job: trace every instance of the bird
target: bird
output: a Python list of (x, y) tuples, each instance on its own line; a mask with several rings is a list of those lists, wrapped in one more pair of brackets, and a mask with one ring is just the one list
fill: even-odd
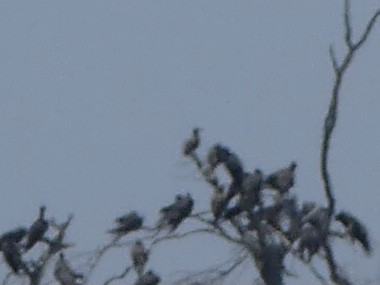
[(260, 169), (256, 169), (253, 173), (246, 173), (244, 176), (242, 184), (241, 204), (242, 208), (246, 211), (251, 211), (254, 207), (254, 206), (260, 202), (260, 191), (262, 187), (263, 175), (262, 171)]
[[(321, 236), (319, 233), (318, 229), (313, 226), (314, 225), (307, 224), (301, 229), (298, 247), (298, 251), (301, 255), (301, 257), (309, 263), (310, 262), (312, 257), (318, 252), (321, 246), (323, 241)], [(305, 259), (305, 253), (307, 251), (307, 256)]]
[(372, 247), (370, 243), (367, 230), (363, 224), (355, 217), (349, 213), (345, 211), (341, 211), (335, 216), (336, 220), (343, 224), (343, 225), (346, 229), (348, 234), (354, 242), (356, 239), (362, 246), (364, 250), (369, 255), (372, 251)]
[(146, 272), (146, 273), (139, 277), (135, 283), (135, 285), (157, 285), (161, 282), (161, 278), (155, 273), (151, 270), (150, 270)]
[(49, 227), (49, 224), (47, 220), (45, 220), (45, 214), (46, 208), (45, 206), (41, 206), (39, 212), (39, 217), (32, 225), (29, 230), (27, 238), (27, 242), (25, 248), (27, 250), (31, 249), (37, 242), (43, 240), (44, 235), (47, 231)]
[(11, 241), (15, 243), (19, 243), (27, 234), (28, 232), (27, 228), (23, 227), (19, 227), (4, 233), (0, 236), (0, 246), (1, 248), (1, 244), (5, 241)]
[(20, 249), (16, 243), (10, 240), (4, 240), (4, 241), (1, 245), (1, 250), (2, 250), (5, 261), (15, 274), (19, 273), (22, 268), (26, 271), (26, 267), (22, 260), (21, 255)]
[(133, 211), (126, 214), (115, 219), (115, 221), (117, 225), (115, 228), (108, 231), (110, 233), (115, 234), (119, 236), (122, 236), (134, 231), (138, 230), (143, 226), (144, 218), (137, 213), (136, 211)]
[(191, 154), (199, 147), (200, 143), (200, 134), (199, 136), (201, 129), (199, 128), (194, 128), (192, 131), (192, 136), (187, 140), (185, 142), (183, 146), (183, 153), (186, 157), (187, 156)]
[(329, 213), (328, 215), (329, 210), (325, 207), (321, 207), (317, 206), (314, 203), (314, 208), (312, 209), (310, 208), (309, 212), (302, 217), (301, 219), (301, 223), (304, 224), (308, 223), (315, 227), (319, 232), (321, 234), (326, 234), (328, 229), (329, 223)]
[(271, 188), (276, 190), (281, 194), (288, 192), (288, 190), (294, 186), (295, 180), (295, 170), (297, 166), (296, 162), (292, 161), (288, 167), (278, 170), (271, 174), (266, 178), (264, 183), (265, 187)]
[(219, 187), (214, 190), (213, 195), (211, 199), (211, 209), (214, 219), (213, 223), (216, 224), (222, 215), (225, 209), (227, 203), (226, 202), (226, 198), (224, 193), (223, 188)]
[(227, 203), (226, 197), (225, 195), (222, 187), (219, 187), (215, 189), (211, 198), (210, 206), (212, 214), (214, 217), (213, 223), (216, 224), (222, 215), (226, 207)]
[(233, 182), (239, 184), (237, 185), (241, 185), (244, 175), (244, 171), (243, 166), (239, 158), (238, 157), (235, 153), (230, 153), (227, 158), (227, 159), (224, 164), (225, 167), (231, 178)]
[(207, 156), (207, 162), (210, 168), (213, 170), (221, 163), (223, 163), (227, 161), (229, 154), (230, 156), (230, 151), (225, 147), (220, 144), (214, 144), (209, 150)]
[(55, 264), (54, 271), (54, 276), (57, 281), (62, 285), (77, 285), (82, 284), (83, 276), (82, 274), (73, 271), (65, 258), (63, 251), (59, 255), (58, 259)]
[(149, 255), (147, 250), (145, 249), (144, 245), (141, 240), (137, 240), (133, 246), (131, 250), (131, 258), (133, 262), (133, 265), (139, 277), (140, 276), (141, 276), (144, 270), (145, 264), (147, 263)]
[(173, 232), (177, 228), (181, 222), (191, 214), (193, 207), (194, 201), (189, 193), (185, 195), (179, 195), (181, 194), (176, 195), (175, 202), (165, 207), (161, 208), (160, 213), (161, 217), (158, 223), (158, 228), (160, 229), (165, 226), (169, 226), (170, 228), (169, 232)]

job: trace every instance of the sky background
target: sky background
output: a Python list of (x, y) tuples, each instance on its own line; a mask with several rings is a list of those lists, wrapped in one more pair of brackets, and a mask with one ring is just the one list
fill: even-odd
[[(17, 1), (5, 0), (0, 2), (0, 188), (2, 194), (0, 213), (0, 231), (5, 231), (19, 225), (29, 225), (35, 220), (40, 204), (46, 204), (48, 217), (64, 220), (71, 211), (76, 215), (67, 239), (76, 243), (77, 247), (66, 254), (75, 264), (79, 253), (88, 251), (110, 239), (105, 231), (111, 227), (114, 217), (132, 209), (139, 210), (150, 224), (155, 222), (159, 208), (172, 202), (176, 193), (191, 192), (196, 201), (196, 210), (207, 209), (211, 192), (201, 179), (192, 164), (181, 157), (181, 146), (195, 125), (203, 128), (201, 154), (215, 142), (221, 142), (237, 152), (249, 170), (259, 167), (268, 173), (294, 160), (298, 162), (296, 191), (303, 200), (324, 201), (319, 170), (319, 153), (323, 120), (329, 100), (333, 75), (328, 54), (328, 45), (333, 44), (339, 57), (343, 55), (342, 1), (227, 1), (223, 0), (165, 1), (94, 0), (72, 1)], [(350, 210), (366, 223), (376, 251), (370, 259), (365, 258), (359, 247), (351, 248), (345, 242), (338, 250), (341, 263), (358, 284), (379, 277), (380, 199), (378, 181), (380, 165), (380, 111), (380, 22), (367, 43), (359, 53), (343, 84), (338, 124), (332, 142), (330, 167), (338, 208)], [(163, 246), (154, 251), (148, 266), (160, 274), (167, 285), (183, 270), (195, 270), (219, 262), (230, 255), (233, 248), (213, 238), (199, 237)], [(128, 249), (108, 255), (91, 284), (99, 284), (106, 277), (121, 270), (129, 261)], [(379, 1), (352, 1), (354, 36), (359, 34), (379, 3)], [(310, 275), (291, 259), (288, 267), (302, 277), (288, 280), (288, 284), (305, 284)], [(241, 275), (237, 273), (239, 284), (251, 284), (257, 275), (247, 263)], [(0, 263), (0, 277), (5, 276), (5, 265)]]

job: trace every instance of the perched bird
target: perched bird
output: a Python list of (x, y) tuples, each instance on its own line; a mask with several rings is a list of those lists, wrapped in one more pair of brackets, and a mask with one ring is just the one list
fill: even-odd
[(220, 188), (215, 189), (213, 193), (213, 195), (211, 199), (211, 210), (214, 217), (214, 223), (216, 224), (219, 219), (222, 215), (225, 209), (226, 205), (226, 198), (224, 193), (223, 188), (219, 187)]
[(224, 163), (227, 161), (229, 154), (230, 156), (230, 151), (225, 147), (219, 144), (216, 144), (210, 148), (207, 155), (207, 162), (209, 166), (212, 170), (216, 168), (219, 164)]
[(119, 217), (114, 220), (118, 224), (115, 228), (110, 230), (109, 233), (115, 234), (119, 236), (125, 235), (131, 232), (139, 230), (143, 225), (144, 218), (137, 213), (136, 211), (133, 211), (125, 215)]
[(19, 243), (27, 234), (28, 232), (27, 228), (23, 227), (19, 227), (15, 229), (7, 232), (5, 233), (0, 236), (0, 246), (1, 248), (1, 244), (5, 241), (11, 241), (15, 243)]
[(276, 190), (281, 194), (282, 194), (286, 193), (289, 189), (293, 187), (295, 182), (295, 170), (297, 166), (296, 162), (291, 162), (291, 164), (286, 168), (281, 169), (269, 175), (265, 180), (265, 186)]
[(201, 130), (198, 128), (194, 128), (192, 131), (192, 137), (185, 141), (184, 145), (183, 146), (183, 153), (186, 157), (187, 156), (191, 154), (199, 147), (200, 141), (200, 136), (199, 134)]
[[(312, 257), (318, 252), (321, 246), (323, 241), (321, 236), (319, 232), (314, 226), (310, 225), (305, 225), (301, 230), (298, 247), (298, 251), (306, 262), (310, 262)], [(305, 254), (307, 251), (307, 256), (305, 259)]]
[(328, 229), (329, 222), (328, 209), (325, 207), (319, 207), (315, 205), (314, 208), (301, 218), (301, 223), (304, 224), (308, 223), (315, 227), (319, 232), (321, 234), (326, 234)]
[(223, 216), (224, 216), (225, 219), (229, 220), (235, 217), (244, 211), (240, 204), (240, 200), (239, 203), (238, 203), (235, 205), (226, 209)]
[(178, 227), (181, 222), (191, 214), (193, 208), (194, 202), (190, 194), (188, 193), (185, 195), (176, 195), (175, 202), (168, 206), (161, 208), (160, 212), (161, 216), (160, 220), (158, 223), (158, 227), (161, 228), (165, 226), (170, 226), (170, 232), (172, 232)]
[(372, 250), (367, 231), (364, 225), (355, 217), (349, 213), (344, 211), (342, 211), (335, 216), (336, 220), (343, 224), (343, 225), (347, 231), (348, 234), (354, 242), (356, 240), (360, 243), (367, 254), (370, 254)]
[(239, 184), (237, 185), (241, 185), (244, 175), (244, 171), (243, 166), (240, 160), (236, 154), (232, 153), (230, 153), (227, 158), (226, 162), (224, 164), (233, 182)]
[(229, 186), (226, 196), (226, 199), (227, 203), (233, 198), (237, 195), (242, 193), (243, 192), (242, 187), (242, 183), (240, 183), (236, 181), (232, 181)]
[(4, 241), (1, 245), (1, 249), (3, 253), (3, 256), (7, 265), (11, 268), (13, 272), (17, 274), (19, 273), (21, 269), (26, 269), (26, 267), (22, 260), (20, 250), (17, 244), (12, 241), (8, 240), (4, 240)]
[(145, 248), (141, 240), (137, 240), (131, 250), (131, 258), (133, 262), (133, 265), (139, 277), (140, 276), (141, 276), (144, 270), (145, 264), (147, 263), (148, 259), (148, 252)]
[(62, 285), (77, 285), (82, 284), (83, 279), (83, 275), (79, 273), (75, 272), (71, 269), (69, 264), (65, 258), (63, 253), (61, 252), (57, 261), (55, 265), (54, 271), (54, 275), (57, 281)]
[(34, 222), (30, 228), (28, 233), (26, 247), (25, 245), (26, 250), (28, 250), (32, 248), (37, 242), (43, 240), (44, 234), (47, 232), (49, 225), (47, 220), (45, 220), (45, 214), (46, 208), (45, 206), (41, 206), (39, 212), (39, 218)]
[(260, 202), (260, 191), (262, 186), (263, 176), (261, 170), (257, 169), (252, 173), (250, 174), (245, 174), (242, 184), (241, 204), (242, 208), (246, 211), (251, 211), (254, 207), (254, 206)]
[(138, 278), (138, 279), (135, 284), (136, 285), (157, 285), (161, 282), (161, 278), (155, 273), (152, 271), (150, 270), (144, 274)]

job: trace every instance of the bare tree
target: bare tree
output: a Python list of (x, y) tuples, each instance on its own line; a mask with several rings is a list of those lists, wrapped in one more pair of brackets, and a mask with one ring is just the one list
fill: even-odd
[[(367, 254), (371, 254), (372, 248), (365, 226), (351, 212), (336, 212), (336, 201), (328, 167), (331, 138), (337, 122), (339, 102), (344, 77), (351, 65), (355, 56), (367, 40), (380, 14), (380, 10), (376, 11), (357, 40), (353, 38), (349, 0), (344, 0), (344, 39), (346, 51), (342, 59), (338, 59), (332, 46), (329, 51), (333, 70), (334, 82), (331, 92), (331, 98), (323, 128), (323, 136), (320, 155), (320, 168), (326, 205), (320, 205), (311, 201), (300, 203), (296, 195), (291, 192), (296, 182), (297, 162), (285, 162), (276, 172), (265, 175), (260, 168), (249, 171), (245, 169), (242, 161), (237, 154), (221, 143), (210, 146), (206, 157), (202, 157), (197, 153), (201, 143), (200, 128), (195, 128), (183, 147), (183, 158), (191, 160), (213, 193), (210, 197), (210, 208), (193, 214), (194, 199), (190, 193), (176, 196), (173, 203), (161, 208), (157, 224), (150, 226), (145, 225), (143, 217), (136, 212), (131, 212), (116, 219), (117, 227), (111, 230), (112, 238), (108, 243), (90, 252), (90, 257), (83, 262), (83, 272), (72, 267), (62, 252), (74, 245), (65, 242), (65, 235), (73, 218), (72, 214), (61, 224), (44, 218), (45, 208), (41, 207), (40, 216), (30, 228), (18, 228), (5, 233), (0, 238), (0, 248), (9, 271), (1, 284), (28, 284), (32, 285), (51, 284), (73, 285), (88, 284), (102, 259), (109, 251), (127, 247), (131, 249), (131, 262), (123, 265), (121, 272), (112, 274), (100, 284), (107, 285), (124, 278), (136, 271), (136, 285), (155, 285), (161, 283), (161, 276), (146, 265), (152, 250), (161, 243), (187, 238), (194, 235), (211, 235), (217, 237), (236, 249), (236, 254), (227, 260), (198, 272), (191, 272), (176, 281), (175, 284), (219, 284), (246, 261), (251, 260), (262, 282), (267, 285), (284, 285), (284, 275), (291, 275), (284, 259), (290, 255), (302, 262), (322, 285), (331, 282), (340, 285), (349, 285), (354, 284), (339, 265), (334, 254), (334, 242), (338, 239), (349, 239), (357, 242)], [(312, 262), (313, 258), (318, 258), (326, 264), (330, 276), (324, 276), (316, 270)], [(34, 258), (28, 258), (27, 251), (39, 243), (43, 245), (39, 255)], [(182, 232), (177, 228), (188, 220), (194, 221), (197, 225), (189, 231)], [(221, 184), (216, 169), (221, 167), (229, 178), (227, 185)], [(129, 238), (132, 232), (136, 233), (139, 238)], [(340, 230), (336, 230), (335, 224), (341, 224)], [(53, 274), (46, 274), (51, 269)], [(55, 266), (50, 265), (55, 260)]]

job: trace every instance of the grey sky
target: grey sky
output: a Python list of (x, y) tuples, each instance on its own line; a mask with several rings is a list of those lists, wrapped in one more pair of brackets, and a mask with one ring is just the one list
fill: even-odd
[[(295, 159), (299, 164), (296, 189), (302, 198), (323, 201), (319, 171), (319, 152), (322, 120), (325, 113), (332, 82), (332, 71), (328, 57), (328, 47), (332, 42), (341, 56), (342, 52), (342, 1), (136, 1), (122, 0), (100, 1), (0, 1), (0, 186), (2, 192), (0, 230), (4, 231), (16, 225), (30, 224), (35, 218), (40, 204), (46, 203), (48, 215), (63, 219), (72, 211), (76, 216), (68, 237), (79, 246), (68, 255), (92, 249), (108, 239), (105, 230), (109, 228), (114, 217), (130, 209), (140, 210), (150, 222), (154, 222), (159, 208), (170, 202), (178, 191), (190, 191), (196, 199), (197, 209), (201, 210), (208, 206), (210, 192), (197, 174), (193, 166), (180, 156), (181, 144), (195, 125), (204, 128), (203, 147), (218, 141), (225, 143), (239, 154), (247, 168), (261, 167), (267, 173)], [(379, 248), (379, 217), (378, 172), (380, 165), (379, 98), (380, 30), (379, 24), (355, 61), (343, 85), (338, 126), (332, 142), (331, 171), (339, 208), (349, 209), (367, 223), (375, 248)], [(162, 247), (153, 253), (151, 266), (164, 277), (165, 284), (173, 278), (169, 273), (185, 269), (196, 269), (219, 260), (231, 251), (212, 239), (195, 238), (188, 241)], [(351, 274), (359, 280), (379, 275), (378, 253), (368, 261), (360, 251), (341, 247), (342, 263), (356, 271)], [(351, 1), (356, 35), (361, 31), (366, 20), (380, 4), (376, 1)], [(104, 276), (119, 270), (128, 258), (127, 253), (110, 256), (116, 267), (104, 264), (99, 275)], [(176, 260), (177, 254), (186, 254), (186, 259)], [(293, 284), (303, 284), (302, 279), (289, 281)], [(301, 276), (305, 270), (293, 267)], [(6, 274), (1, 265), (0, 276)]]

